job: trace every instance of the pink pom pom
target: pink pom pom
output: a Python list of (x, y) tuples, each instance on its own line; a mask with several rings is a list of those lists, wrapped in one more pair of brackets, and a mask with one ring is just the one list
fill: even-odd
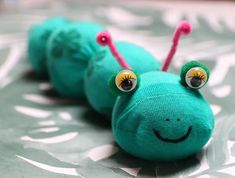
[(182, 21), (179, 25), (178, 27), (183, 34), (186, 35), (190, 34), (192, 30), (192, 25), (187, 21)]
[(101, 31), (97, 36), (96, 40), (98, 41), (96, 42), (102, 46), (110, 45), (111, 41), (111, 37), (109, 33), (106, 31)]

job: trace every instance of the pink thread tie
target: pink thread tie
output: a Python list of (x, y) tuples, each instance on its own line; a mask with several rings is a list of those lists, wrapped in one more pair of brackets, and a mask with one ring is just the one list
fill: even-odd
[(111, 35), (106, 31), (103, 31), (98, 34), (96, 39), (98, 44), (100, 44), (102, 46), (108, 46), (112, 54), (117, 60), (121, 67), (129, 69), (131, 69), (125, 60), (119, 53), (117, 49), (112, 41)]
[(163, 71), (167, 71), (170, 64), (173, 58), (178, 46), (179, 40), (182, 34), (183, 35), (187, 35), (191, 33), (192, 29), (192, 28), (191, 24), (187, 21), (183, 21), (179, 23), (177, 27), (175, 32), (174, 32), (172, 41), (173, 43), (169, 52), (167, 56), (164, 64), (161, 70)]

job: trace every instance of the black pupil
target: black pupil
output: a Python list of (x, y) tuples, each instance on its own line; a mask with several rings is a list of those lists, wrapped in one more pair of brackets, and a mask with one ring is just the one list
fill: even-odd
[(124, 90), (128, 90), (127, 91), (131, 89), (132, 89), (133, 84), (131, 80), (130, 79), (127, 79), (123, 80), (121, 84), (121, 88)]
[(201, 77), (197, 76), (194, 76), (191, 80), (190, 82), (193, 87), (199, 87), (201, 85), (202, 81)]

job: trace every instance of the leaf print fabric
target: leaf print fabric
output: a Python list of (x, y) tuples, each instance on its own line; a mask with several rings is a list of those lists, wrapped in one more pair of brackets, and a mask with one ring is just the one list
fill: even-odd
[[(82, 177), (86, 178), (109, 177), (115, 178), (134, 177), (142, 178), (151, 177), (198, 177), (202, 176), (213, 177), (235, 177), (235, 113), (234, 109), (235, 101), (234, 79), (235, 73), (235, 46), (234, 42), (235, 30), (235, 2), (215, 2), (212, 7), (212, 2), (181, 2), (129, 1), (124, 4), (113, 1), (109, 2), (99, 1), (45, 1), (39, 2), (14, 1), (16, 10), (6, 6), (0, 16), (0, 107), (0, 154), (1, 160), (0, 167), (1, 177), (53, 177)], [(203, 92), (210, 103), (216, 118), (215, 130), (211, 139), (203, 150), (196, 155), (184, 160), (173, 162), (149, 162), (130, 156), (115, 144), (111, 131), (110, 123), (92, 110), (86, 102), (80, 102), (59, 97), (53, 90), (47, 80), (39, 79), (32, 72), (26, 59), (26, 32), (32, 24), (40, 22), (49, 17), (62, 16), (78, 21), (94, 21), (107, 27), (115, 39), (128, 41), (142, 45), (159, 59), (163, 61), (171, 44), (171, 34), (179, 20), (185, 18), (190, 20), (193, 24), (194, 28), (191, 36), (182, 40), (181, 44), (171, 67), (171, 72), (178, 73), (181, 66), (188, 60), (197, 59), (209, 66), (211, 70), (211, 77), (207, 87), (203, 88)], [(66, 39), (75, 38), (77, 34), (72, 31), (62, 35), (55, 41), (62, 46), (66, 45)], [(64, 51), (54, 48), (54, 56), (62, 55)], [(76, 41), (68, 46), (71, 51), (76, 50)]]

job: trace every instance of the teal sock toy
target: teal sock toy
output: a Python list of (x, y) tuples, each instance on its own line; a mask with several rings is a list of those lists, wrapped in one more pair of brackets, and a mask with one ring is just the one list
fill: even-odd
[[(113, 42), (109, 33), (102, 27), (98, 25), (90, 23), (69, 24), (57, 30), (51, 35), (47, 45), (47, 61), (50, 78), (52, 83), (55, 88), (61, 95), (79, 99), (87, 98), (93, 108), (98, 112), (111, 119), (114, 138), (121, 148), (134, 156), (149, 160), (157, 160), (166, 161), (182, 159), (198, 152), (208, 141), (211, 136), (214, 126), (214, 117), (209, 104), (199, 91), (208, 81), (209, 77), (209, 69), (204, 65), (196, 61), (192, 61), (185, 64), (182, 68), (180, 76), (166, 72), (176, 51), (181, 35), (188, 35), (191, 31), (191, 26), (187, 21), (183, 21), (178, 26), (173, 36), (173, 44), (161, 69), (158, 61), (149, 53), (141, 47), (134, 44), (123, 42)], [(98, 44), (106, 47), (102, 48)]]

